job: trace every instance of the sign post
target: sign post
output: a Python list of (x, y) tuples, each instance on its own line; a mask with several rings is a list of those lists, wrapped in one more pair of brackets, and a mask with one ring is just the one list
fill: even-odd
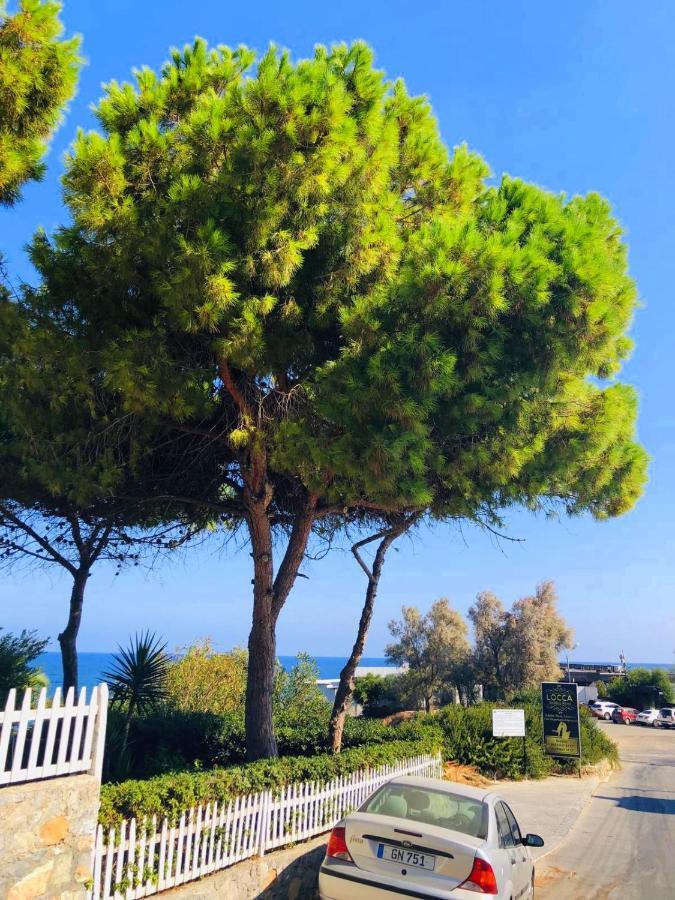
[(523, 709), (492, 709), (492, 725), (493, 737), (522, 737), (523, 741), (523, 774), (527, 775), (527, 768), (525, 714)]
[(541, 684), (542, 694), (543, 734), (544, 752), (548, 755), (561, 758), (575, 758), (579, 760), (579, 775), (580, 773), (581, 745), (577, 688), (576, 683), (550, 683), (546, 682)]

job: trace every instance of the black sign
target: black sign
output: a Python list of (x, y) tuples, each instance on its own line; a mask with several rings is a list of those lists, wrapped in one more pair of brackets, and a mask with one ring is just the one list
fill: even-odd
[(577, 687), (576, 683), (542, 683), (542, 700), (543, 722), (544, 750), (547, 755), (559, 757), (580, 758), (581, 750)]

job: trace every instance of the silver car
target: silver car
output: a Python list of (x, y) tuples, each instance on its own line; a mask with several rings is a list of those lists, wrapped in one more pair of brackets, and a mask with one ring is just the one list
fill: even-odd
[(660, 709), (658, 715), (654, 721), (654, 727), (670, 728), (675, 727), (675, 707), (665, 707)]
[(657, 717), (658, 717), (659, 711), (654, 708), (642, 710), (636, 717), (636, 724), (653, 726)]
[(523, 835), (510, 808), (496, 793), (431, 778), (399, 777), (388, 782), (379, 789), (356, 811), (348, 815), (333, 829), (319, 876), (320, 900), (383, 900), (397, 896), (453, 900), (475, 900), (476, 894), (485, 894), (506, 900), (517, 897), (531, 900), (534, 890), (534, 866), (529, 847), (543, 847), (543, 840), (537, 835)]

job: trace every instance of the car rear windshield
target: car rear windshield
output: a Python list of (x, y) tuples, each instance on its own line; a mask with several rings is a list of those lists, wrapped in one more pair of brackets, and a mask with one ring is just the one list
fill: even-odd
[(388, 783), (381, 788), (361, 807), (360, 811), (401, 818), (415, 822), (434, 825), (475, 837), (485, 839), (487, 835), (488, 819), (488, 806), (481, 801), (458, 794), (421, 787), (392, 783)]

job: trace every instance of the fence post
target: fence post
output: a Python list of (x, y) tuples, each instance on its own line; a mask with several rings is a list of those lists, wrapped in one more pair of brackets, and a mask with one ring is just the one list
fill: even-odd
[(101, 782), (105, 742), (108, 707), (108, 686), (104, 681), (94, 689), (98, 693), (97, 701), (96, 716), (94, 725), (92, 755), (92, 763), (90, 772)]
[(272, 798), (272, 790), (266, 790), (261, 796), (261, 809), (258, 822), (259, 822), (258, 849), (259, 856), (264, 856), (266, 851), (269, 828)]

